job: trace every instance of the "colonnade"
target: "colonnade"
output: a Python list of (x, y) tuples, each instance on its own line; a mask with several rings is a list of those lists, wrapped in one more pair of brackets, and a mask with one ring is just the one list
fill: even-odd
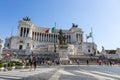
[(82, 34), (76, 34), (77, 43), (78, 42), (82, 42), (83, 41), (82, 38)]
[(20, 30), (20, 36), (23, 37), (28, 37), (29, 33), (29, 28), (21, 27)]
[(47, 42), (51, 42), (58, 43), (58, 34), (46, 33), (33, 32), (32, 33), (32, 39), (38, 41)]
[[(45, 33), (37, 32), (33, 31), (31, 37), (32, 35), (32, 40), (34, 40), (42, 42), (51, 42), (58, 43), (59, 42), (58, 37), (59, 37), (59, 33)], [(28, 36), (30, 33), (30, 29), (29, 28), (21, 27), (20, 30), (20, 36), (23, 37), (28, 37)], [(78, 34), (77, 32), (76, 37), (76, 41), (78, 42), (82, 42), (82, 34)], [(65, 34), (66, 38), (66, 43), (71, 43), (71, 38), (72, 38), (70, 34)]]

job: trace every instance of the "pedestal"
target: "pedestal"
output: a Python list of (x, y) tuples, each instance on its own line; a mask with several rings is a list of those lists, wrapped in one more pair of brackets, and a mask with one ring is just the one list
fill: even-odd
[(66, 45), (59, 45), (59, 56), (60, 64), (64, 64), (64, 65), (69, 63), (68, 50), (68, 46)]

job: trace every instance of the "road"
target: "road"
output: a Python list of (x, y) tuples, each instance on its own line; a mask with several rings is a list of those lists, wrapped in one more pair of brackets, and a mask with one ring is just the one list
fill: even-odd
[(21, 69), (10, 71), (4, 72), (0, 72), (0, 80), (120, 80), (120, 66), (105, 66), (89, 65), (90, 66), (82, 65), (63, 65), (59, 66), (49, 66), (51, 67), (45, 66), (38, 66), (40, 67), (36, 69), (38, 70), (33, 71), (35, 70), (29, 71), (29, 69), (23, 69), (19, 70)]

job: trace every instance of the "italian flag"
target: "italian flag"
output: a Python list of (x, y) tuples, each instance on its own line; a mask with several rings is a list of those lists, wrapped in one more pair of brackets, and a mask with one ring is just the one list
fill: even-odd
[(52, 27), (51, 32), (51, 33), (55, 33), (55, 27)]
[(92, 32), (90, 32), (89, 35), (86, 35), (86, 39), (92, 38)]
[(46, 32), (44, 33), (49, 33), (49, 29), (48, 29), (44, 31)]

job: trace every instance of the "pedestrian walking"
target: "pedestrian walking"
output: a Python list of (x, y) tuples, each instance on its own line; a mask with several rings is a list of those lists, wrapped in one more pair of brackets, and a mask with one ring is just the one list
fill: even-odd
[(33, 62), (32, 58), (29, 58), (30, 70), (31, 72), (32, 68)]
[(37, 66), (37, 58), (35, 57), (33, 57), (33, 62), (34, 70), (36, 70)]
[(80, 61), (81, 60), (77, 59), (77, 63), (79, 66), (80, 62)]
[(87, 59), (86, 63), (87, 61), (87, 65), (89, 65), (89, 61)]

